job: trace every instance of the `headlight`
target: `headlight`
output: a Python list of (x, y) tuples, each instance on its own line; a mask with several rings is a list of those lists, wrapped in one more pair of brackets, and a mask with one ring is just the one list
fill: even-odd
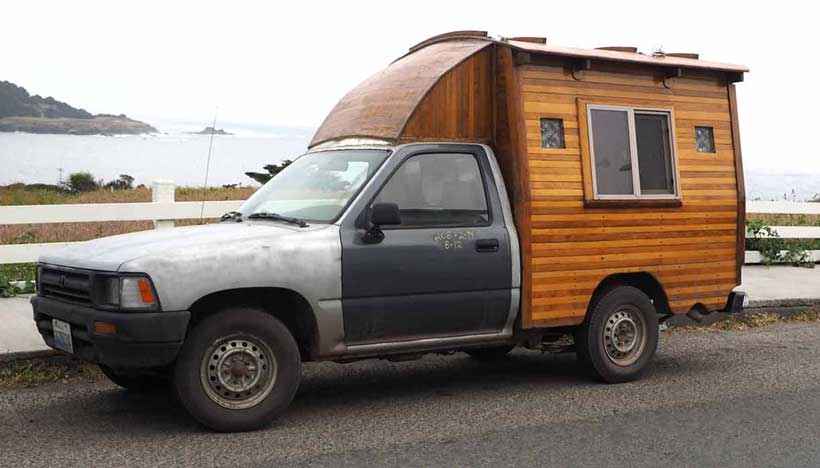
[(124, 309), (137, 309), (144, 310), (157, 308), (157, 302), (153, 287), (150, 281), (147, 277), (139, 276), (126, 276), (124, 277), (107, 277), (103, 279), (100, 298), (100, 302), (104, 305), (114, 306)]

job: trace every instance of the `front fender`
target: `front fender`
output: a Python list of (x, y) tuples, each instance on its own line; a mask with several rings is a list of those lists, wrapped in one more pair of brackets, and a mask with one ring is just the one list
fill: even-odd
[(308, 301), (315, 314), (319, 333), (319, 353), (332, 352), (343, 345), (343, 323), (341, 313), (341, 247), (338, 225), (327, 225), (268, 239), (248, 239), (222, 245), (194, 245), (163, 255), (153, 255), (137, 258), (122, 265), (118, 271), (147, 273), (155, 285), (162, 309), (166, 311), (188, 310), (194, 302), (210, 294), (225, 290), (247, 288), (279, 288), (291, 290), (299, 294)]

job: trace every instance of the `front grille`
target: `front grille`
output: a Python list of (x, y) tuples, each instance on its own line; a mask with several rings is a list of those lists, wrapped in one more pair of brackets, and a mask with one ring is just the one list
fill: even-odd
[(79, 270), (60, 269), (51, 267), (43, 267), (39, 273), (39, 294), (43, 296), (70, 302), (82, 304), (91, 304), (92, 300), (91, 296), (92, 288), (91, 281), (92, 277), (90, 273)]

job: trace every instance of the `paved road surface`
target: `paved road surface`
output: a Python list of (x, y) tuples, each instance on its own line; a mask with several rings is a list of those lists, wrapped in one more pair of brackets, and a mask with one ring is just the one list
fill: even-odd
[(464, 356), (430, 357), (407, 363), (372, 361), (348, 365), (326, 364), (307, 366), (302, 388), (289, 414), (267, 430), (244, 434), (215, 434), (202, 430), (162, 395), (141, 396), (122, 391), (109, 384), (57, 384), (29, 390), (0, 391), (0, 466), (393, 466), (572, 466), (677, 467), (820, 466), (820, 324), (791, 323), (744, 331), (663, 334), (661, 351), (650, 374), (640, 382), (614, 386), (589, 382), (576, 370), (572, 355), (554, 356), (519, 350), (506, 361), (494, 364), (477, 363)]

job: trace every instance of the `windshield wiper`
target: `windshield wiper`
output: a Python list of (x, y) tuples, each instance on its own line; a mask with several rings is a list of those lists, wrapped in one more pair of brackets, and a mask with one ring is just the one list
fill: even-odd
[(237, 211), (231, 211), (222, 215), (220, 220), (225, 221), (230, 220), (238, 222), (242, 222), (242, 219), (243, 215), (241, 212)]
[(276, 213), (266, 212), (263, 211), (254, 213), (248, 216), (248, 219), (264, 219), (279, 220), (284, 221), (288, 223), (294, 224), (304, 228), (310, 225), (305, 221), (297, 218), (285, 216)]

